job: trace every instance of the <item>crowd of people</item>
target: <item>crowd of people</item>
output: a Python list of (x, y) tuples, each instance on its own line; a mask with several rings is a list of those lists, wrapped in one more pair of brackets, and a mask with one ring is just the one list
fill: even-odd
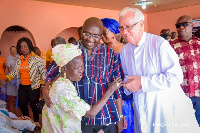
[[(180, 16), (175, 24), (177, 32), (170, 33), (168, 29), (162, 30), (160, 36), (144, 32), (144, 22), (145, 18), (143, 14), (139, 9), (135, 8), (126, 7), (119, 13), (119, 21), (111, 18), (105, 18), (101, 19), (94, 17), (88, 18), (78, 30), (79, 36), (78, 42), (73, 38), (68, 39), (68, 45), (63, 37), (57, 37), (51, 41), (52, 48), (46, 53), (46, 70), (44, 63), (40, 57), (41, 52), (37, 47), (33, 47), (31, 40), (25, 37), (18, 40), (17, 45), (10, 48), (11, 55), (6, 59), (0, 56), (0, 86), (1, 90), (5, 90), (5, 82), (7, 86), (6, 92), (9, 96), (9, 100), (15, 101), (15, 97), (18, 95), (19, 108), (24, 116), (29, 116), (28, 105), (29, 102), (34, 118), (34, 122), (39, 122), (39, 112), (36, 105), (39, 101), (41, 89), (45, 105), (42, 111), (42, 127), (41, 131), (45, 133), (56, 132), (111, 133), (179, 133), (177, 132), (186, 133), (190, 132), (195, 133), (200, 133), (200, 39), (192, 33), (193, 25), (191, 17), (186, 15)], [(9, 74), (5, 75), (4, 71), (7, 67)], [(126, 43), (120, 42), (122, 37)]]

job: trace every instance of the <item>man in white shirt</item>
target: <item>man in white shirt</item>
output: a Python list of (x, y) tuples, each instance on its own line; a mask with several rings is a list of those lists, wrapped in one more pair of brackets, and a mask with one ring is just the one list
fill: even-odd
[(128, 42), (122, 49), (120, 53), (122, 65), (125, 77), (124, 83), (125, 82), (124, 86), (126, 89), (126, 95), (133, 93), (134, 100), (135, 126), (135, 133), (177, 133), (200, 132), (197, 122), (195, 118), (194, 112), (191, 101), (188, 97), (186, 97), (180, 86), (183, 80), (183, 74), (181, 68), (179, 64), (179, 59), (175, 52), (170, 45), (166, 39), (165, 41), (162, 37), (151, 34), (144, 32), (144, 16), (140, 10), (136, 8), (132, 8), (126, 7), (120, 13), (119, 17), (120, 31), (125, 40)]

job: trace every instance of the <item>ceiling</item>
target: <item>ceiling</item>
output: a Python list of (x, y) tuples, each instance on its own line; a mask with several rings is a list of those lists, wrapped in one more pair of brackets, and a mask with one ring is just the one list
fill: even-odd
[[(200, 6), (200, 0), (36, 0), (39, 1), (48, 2), (53, 3), (71, 5), (73, 5), (87, 7), (91, 7), (105, 9), (116, 10), (120, 11), (121, 10), (125, 7), (135, 7), (141, 9), (143, 13), (147, 13), (145, 14), (156, 12), (167, 10), (175, 9), (184, 7), (196, 5), (196, 6)], [(133, 3), (141, 2), (142, 1), (149, 1), (154, 2), (151, 4), (146, 6), (148, 7), (144, 10), (139, 6), (133, 5)]]

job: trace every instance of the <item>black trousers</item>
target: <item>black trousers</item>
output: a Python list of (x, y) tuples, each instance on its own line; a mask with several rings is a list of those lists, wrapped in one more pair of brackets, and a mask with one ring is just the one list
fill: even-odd
[(22, 85), (20, 84), (18, 92), (18, 104), (21, 111), (24, 117), (25, 116), (29, 116), (28, 105), (29, 101), (30, 102), (30, 106), (32, 110), (34, 118), (35, 123), (36, 122), (39, 122), (39, 112), (36, 105), (39, 101), (40, 95), (40, 88), (32, 90), (31, 87), (31, 85)]
[(82, 133), (98, 133), (101, 129), (105, 132), (103, 133), (117, 133), (117, 128), (116, 124), (111, 124), (107, 126), (103, 125), (104, 126), (94, 125), (95, 126), (90, 125), (86, 125), (85, 122), (81, 121), (81, 127)]

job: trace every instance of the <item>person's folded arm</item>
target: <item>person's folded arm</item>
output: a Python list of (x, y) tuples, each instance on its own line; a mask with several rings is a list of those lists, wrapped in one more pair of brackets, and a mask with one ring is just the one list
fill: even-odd
[(44, 85), (44, 81), (46, 72), (45, 66), (42, 59), (43, 58), (39, 58), (39, 63), (38, 61), (39, 66), (40, 80), (40, 84)]
[(9, 81), (7, 80), (12, 81), (17, 74), (17, 73), (19, 70), (21, 60), (19, 58), (16, 62), (16, 64), (14, 68), (9, 74), (5, 76), (5, 81)]
[(55, 96), (56, 102), (54, 106), (56, 107), (56, 106), (63, 109), (66, 113), (71, 115), (76, 118), (76, 119), (81, 120), (82, 116), (84, 116), (87, 110), (88, 111), (90, 109), (90, 105), (88, 104), (78, 96), (77, 96), (76, 92), (72, 91), (72, 90), (70, 91), (64, 88), (59, 88), (59, 90), (57, 92)]
[(141, 76), (141, 83), (143, 92), (154, 91), (166, 89), (168, 89), (172, 86), (179, 86), (183, 81), (183, 73), (181, 67), (179, 63), (179, 58), (173, 49), (169, 44), (167, 41), (164, 41), (162, 45), (160, 47), (160, 52), (159, 56), (160, 62), (161, 72), (157, 74), (145, 76)]
[(56, 61), (53, 61), (47, 71), (45, 77), (46, 75), (45, 80), (45, 85), (42, 91), (43, 91), (43, 96), (45, 103), (47, 106), (48, 107), (50, 108), (52, 103), (51, 98), (50, 100), (49, 94), (50, 86), (51, 86), (54, 79), (60, 74), (59, 70), (59, 66), (56, 66), (58, 65), (54, 62)]

